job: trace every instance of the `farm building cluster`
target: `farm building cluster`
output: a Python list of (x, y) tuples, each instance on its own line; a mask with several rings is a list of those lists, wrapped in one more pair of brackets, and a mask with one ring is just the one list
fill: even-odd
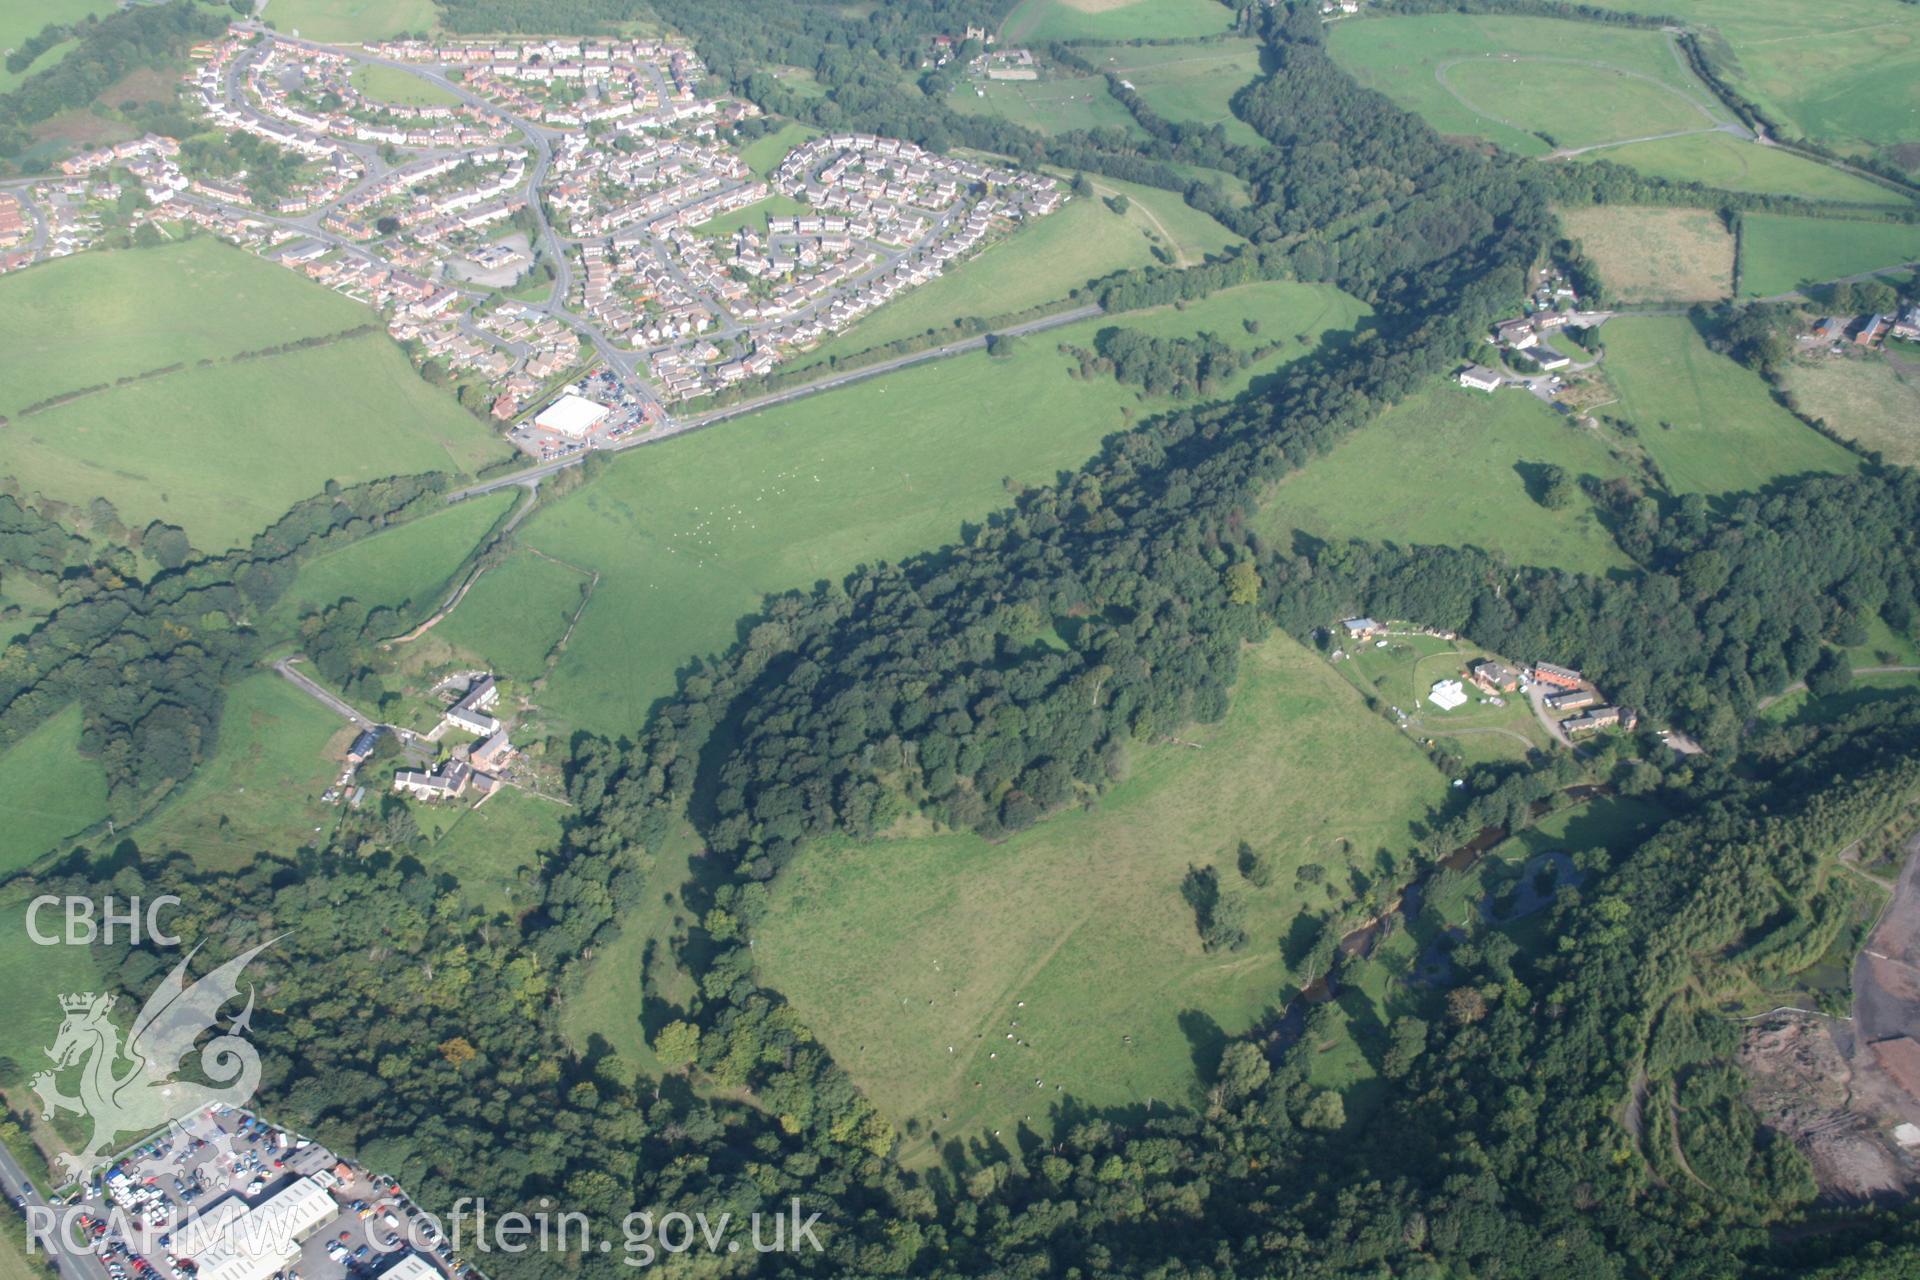
[(1881, 347), (1890, 339), (1920, 343), (1920, 303), (1914, 303), (1899, 311), (1874, 313), (1865, 315), (1831, 315), (1820, 318), (1803, 337), (1803, 341), (1827, 347), (1836, 355), (1849, 348), (1867, 350)]
[[(1567, 740), (1610, 727), (1630, 731), (1637, 726), (1637, 716), (1631, 709), (1609, 704), (1595, 683), (1577, 670), (1542, 660), (1527, 666), (1517, 666), (1497, 657), (1485, 656), (1468, 663), (1456, 673), (1431, 682), (1424, 699), (1442, 713), (1457, 710), (1473, 700), (1468, 686), (1478, 690), (1492, 705), (1501, 706), (1508, 695), (1523, 694), (1535, 699), (1541, 718)], [(1336, 659), (1367, 644), (1385, 648), (1396, 631), (1370, 617), (1358, 616), (1340, 620), (1334, 633), (1345, 645), (1333, 651)], [(1421, 632), (1451, 641), (1459, 638), (1449, 633)]]
[(482, 801), (505, 783), (505, 773), (520, 754), (511, 742), (509, 729), (495, 713), (499, 709), (500, 688), (491, 672), (468, 672), (449, 677), (436, 687), (436, 692), (450, 699), (439, 724), (426, 738), (437, 743), (448, 731), (468, 735), (468, 739), (454, 746), (446, 759), (429, 769), (401, 769), (394, 774), (393, 790), (427, 801), (459, 799), (472, 789)]
[(1579, 296), (1561, 273), (1549, 266), (1535, 270), (1522, 314), (1495, 324), (1485, 338), (1498, 354), (1495, 364), (1518, 370), (1518, 377), (1507, 368), (1474, 362), (1455, 374), (1455, 381), (1465, 388), (1491, 393), (1507, 385), (1525, 386), (1548, 399), (1561, 387), (1559, 372), (1573, 366), (1576, 359), (1554, 344), (1562, 333), (1602, 323), (1610, 313), (1579, 311)]

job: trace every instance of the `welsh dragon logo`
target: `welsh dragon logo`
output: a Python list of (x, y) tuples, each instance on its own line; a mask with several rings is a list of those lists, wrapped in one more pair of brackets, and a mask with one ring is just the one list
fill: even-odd
[[(92, 1119), (94, 1132), (84, 1150), (59, 1156), (67, 1175), (84, 1179), (113, 1156), (122, 1135), (142, 1135), (164, 1126), (176, 1126), (201, 1108), (218, 1104), (244, 1106), (260, 1082), (259, 1052), (244, 1038), (253, 1008), (253, 991), (249, 985), (245, 1009), (223, 1029), (217, 1028), (221, 1007), (239, 996), (239, 974), (271, 940), (241, 954), (190, 985), (184, 978), (194, 952), (183, 958), (147, 1000), (122, 1046), (119, 1029), (108, 1017), (116, 997), (88, 992), (59, 997), (65, 1016), (48, 1056), (55, 1065), (32, 1079), (49, 1119), (65, 1110)], [(218, 1032), (199, 1049), (199, 1066), (208, 1083), (174, 1080), (204, 1032)], [(78, 1067), (78, 1097), (62, 1092), (55, 1076)]]

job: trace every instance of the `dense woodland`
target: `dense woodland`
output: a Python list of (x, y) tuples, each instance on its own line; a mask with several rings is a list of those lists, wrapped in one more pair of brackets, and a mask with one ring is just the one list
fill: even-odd
[(1139, 388), (1152, 397), (1216, 399), (1223, 383), (1272, 352), (1271, 346), (1242, 351), (1215, 334), (1203, 332), (1192, 337), (1158, 338), (1117, 326), (1105, 327), (1096, 336), (1093, 350), (1061, 343), (1061, 352), (1076, 357), (1079, 367), (1068, 372), (1077, 377), (1109, 376)]
[[(1894, 1277), (1920, 1268), (1920, 1226), (1903, 1214), (1821, 1210), (1802, 1157), (1755, 1122), (1726, 1066), (1726, 1030), (1695, 1002), (1702, 958), (1801, 952), (1830, 925), (1825, 858), (1920, 794), (1920, 704), (1875, 702), (1791, 739), (1744, 731), (1755, 698), (1813, 670), (1873, 617), (1912, 629), (1920, 481), (1902, 471), (1797, 480), (1713, 503), (1608, 484), (1592, 492), (1636, 570), (1602, 582), (1448, 548), (1262, 543), (1247, 525), (1271, 485), (1461, 358), (1556, 243), (1547, 187), (1532, 167), (1454, 148), (1331, 63), (1312, 6), (1252, 13), (1273, 70), (1235, 102), (1269, 147), (1229, 147), (1215, 131), (1151, 128), (1148, 142), (1080, 133), (1049, 142), (1000, 124), (954, 119), (897, 74), (928, 34), (1003, 17), (1006, 2), (937, 0), (875, 6), (655, 0), (717, 69), (775, 110), (938, 142), (960, 141), (1209, 195), (1168, 166), (1205, 163), (1249, 182), (1253, 207), (1223, 212), (1256, 246), (1229, 262), (1110, 281), (1111, 298), (1170, 300), (1253, 277), (1332, 280), (1369, 303), (1377, 323), (1350, 344), (1296, 362), (1242, 400), (1167, 414), (1119, 437), (1079, 474), (1028, 493), (958, 547), (769, 601), (734, 651), (688, 675), (678, 697), (625, 741), (578, 740), (567, 774), (576, 816), (542, 873), (539, 908), (519, 920), (480, 913), (411, 858), (420, 835), (399, 805), (350, 813), (324, 849), (268, 856), (229, 876), (129, 842), (77, 852), (44, 879), (55, 887), (184, 897), (181, 933), (221, 954), (283, 932), (253, 1030), (267, 1057), (264, 1107), (390, 1171), (430, 1208), (477, 1194), (501, 1207), (553, 1197), (610, 1221), (633, 1209), (820, 1210), (828, 1253), (783, 1259), (783, 1269), (824, 1275)], [(1326, 1013), (1307, 1013), (1303, 1034), (1232, 1042), (1203, 1098), (1173, 1114), (1061, 1112), (1057, 1145), (1024, 1134), (960, 1150), (923, 1175), (893, 1163), (894, 1132), (776, 993), (758, 986), (749, 944), (772, 878), (809, 839), (870, 834), (908, 810), (994, 837), (1100, 794), (1143, 744), (1226, 711), (1241, 646), (1282, 626), (1303, 635), (1358, 609), (1452, 626), (1503, 652), (1585, 664), (1622, 697), (1703, 735), (1715, 755), (1690, 767), (1622, 764), (1669, 818), (1643, 842), (1582, 855), (1582, 887), (1562, 890), (1538, 954), (1493, 933), (1454, 945), (1448, 987), (1390, 1029), (1381, 1104), (1345, 1124), (1307, 1071)], [(427, 488), (400, 481), (311, 503), (245, 553), (105, 589), (54, 616), (61, 643), (10, 649), (0, 673), (0, 734), (77, 695), (100, 730), (213, 706), (234, 654), (186, 617), (251, 615), (282, 589), (300, 548), (405, 511)], [(643, 897), (677, 891), (702, 919), (679, 956), (699, 984), (657, 1046), (670, 1076), (649, 1081), (612, 1052), (566, 1053), (554, 1026), (557, 1005)], [(1475, 769), (1429, 825), (1435, 855), (1491, 824), (1522, 826), (1578, 772), (1565, 755), (1534, 769)], [(1616, 1119), (1641, 1069), (1682, 1103), (1677, 1138), (1713, 1187), (1676, 1177)], [(620, 0), (447, 4), (455, 26), (589, 29), (631, 13)], [(85, 554), (34, 510), (0, 501), (0, 549), (21, 571), (57, 572)], [(692, 887), (650, 882), (651, 857), (685, 813), (701, 831), (711, 878)], [(618, 1258), (534, 1253), (486, 1260), (499, 1275), (617, 1274)], [(173, 957), (124, 950), (101, 955), (122, 988), (144, 993)], [(761, 67), (809, 65), (829, 96), (798, 104)], [(1408, 864), (1375, 885), (1375, 908), (1421, 872)], [(369, 619), (346, 614), (330, 634), (347, 654)]]

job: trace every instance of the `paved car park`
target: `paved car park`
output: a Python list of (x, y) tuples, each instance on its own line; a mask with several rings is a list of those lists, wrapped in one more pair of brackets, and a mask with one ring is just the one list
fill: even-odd
[[(83, 1224), (111, 1280), (374, 1280), (415, 1256), (403, 1274), (446, 1278), (460, 1274), (447, 1243), (391, 1181), (342, 1161), (322, 1146), (229, 1108), (193, 1116), (185, 1125), (126, 1156), (103, 1178), (104, 1195), (85, 1202)], [(262, 1244), (252, 1240), (243, 1220), (258, 1211), (267, 1220), (296, 1200), (304, 1203), (288, 1237)], [(205, 1230), (229, 1217), (236, 1220), (231, 1232)], [(201, 1243), (210, 1234), (218, 1243)]]

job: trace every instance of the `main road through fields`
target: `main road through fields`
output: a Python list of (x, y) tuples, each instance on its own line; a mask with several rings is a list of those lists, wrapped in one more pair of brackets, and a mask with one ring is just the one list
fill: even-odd
[(514, 485), (528, 486), (591, 457), (654, 444), (738, 417), (921, 363), (983, 349), (989, 336), (1008, 337), (1024, 336), (1071, 324), (1103, 314), (1101, 306), (1090, 304), (997, 331), (841, 373), (741, 403), (673, 420), (643, 436), (631, 437), (611, 445), (516, 471), (447, 493), (447, 501), (455, 502)]

